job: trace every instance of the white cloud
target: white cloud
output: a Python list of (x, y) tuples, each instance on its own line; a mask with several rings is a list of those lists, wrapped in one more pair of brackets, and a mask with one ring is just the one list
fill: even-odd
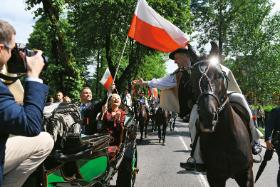
[(15, 27), (17, 33), (16, 38), (16, 42), (23, 43), (27, 43), (27, 40), (30, 34), (33, 30), (33, 26), (35, 23), (35, 19), (34, 21), (33, 16), (30, 11), (25, 10), (26, 6), (24, 0), (1, 0), (0, 13), (0, 19), (6, 20), (7, 21), (12, 25)]
[(278, 0), (273, 0), (271, 1), (275, 4), (272, 10), (272, 12), (275, 12), (280, 10), (280, 1)]

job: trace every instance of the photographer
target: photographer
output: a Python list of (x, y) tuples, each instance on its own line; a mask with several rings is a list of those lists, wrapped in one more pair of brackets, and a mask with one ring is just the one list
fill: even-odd
[[(44, 65), (44, 62), (41, 51), (37, 51), (36, 55), (29, 57), (20, 51), (20, 56), (26, 60), (27, 78), (26, 78), (24, 98), (22, 105), (16, 104), (14, 97), (2, 80), (0, 78), (0, 186), (5, 186), (18, 187), (22, 186), (30, 174), (42, 163), (52, 150), (53, 146), (53, 141), (51, 137), (48, 133), (42, 131), (41, 125), (42, 121), (43, 108), (45, 104), (45, 99), (48, 92), (48, 87), (42, 83), (42, 79), (39, 79), (39, 75)], [(13, 49), (15, 46), (15, 30), (7, 21), (0, 20), (0, 72), (14, 53)], [(9, 137), (9, 135), (17, 135), (13, 136)]]

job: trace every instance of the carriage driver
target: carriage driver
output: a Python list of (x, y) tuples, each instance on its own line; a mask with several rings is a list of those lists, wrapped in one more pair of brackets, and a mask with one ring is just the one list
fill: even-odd
[[(192, 94), (190, 90), (190, 72), (191, 62), (195, 62), (197, 59), (195, 53), (189, 44), (188, 48), (179, 48), (170, 54), (169, 57), (171, 59), (178, 65), (178, 69), (174, 72), (164, 77), (157, 79), (153, 79), (149, 81), (145, 81), (142, 79), (133, 81), (134, 84), (147, 85), (152, 88), (157, 88), (161, 90), (160, 105), (163, 108), (172, 111), (179, 112), (181, 118), (190, 113), (189, 129), (190, 129), (192, 143), (193, 143), (196, 135), (196, 130), (195, 123), (198, 118), (197, 106), (192, 98)], [(252, 118), (252, 114), (247, 102), (245, 98), (242, 94), (240, 89), (232, 73), (229, 69), (222, 65), (223, 72), (224, 70), (229, 79), (228, 84), (228, 92), (232, 92), (229, 96), (230, 101), (236, 102), (246, 108), (249, 113), (250, 117), (250, 128), (254, 141), (258, 141), (259, 137), (253, 122)], [(202, 159), (201, 160), (199, 137), (196, 145), (194, 145), (195, 151), (193, 156), (196, 162), (186, 162), (180, 163), (180, 166), (188, 170), (193, 170), (196, 168), (203, 171), (204, 167)]]

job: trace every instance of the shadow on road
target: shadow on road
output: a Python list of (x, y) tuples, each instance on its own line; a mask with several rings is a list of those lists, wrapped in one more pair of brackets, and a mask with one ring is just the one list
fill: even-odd
[(175, 131), (171, 131), (173, 132), (167, 131), (166, 134), (168, 136), (179, 136), (186, 137), (190, 137), (190, 132), (188, 131), (179, 131), (181, 132)]
[(206, 172), (190, 171), (186, 170), (181, 170), (176, 173), (178, 174), (191, 174), (195, 175), (206, 174)]
[(172, 152), (179, 152), (186, 153), (190, 153), (192, 151), (190, 150), (176, 150)]
[(162, 141), (161, 143), (159, 143), (159, 139), (143, 139), (141, 142), (140, 139), (138, 139), (136, 140), (137, 146), (155, 145), (163, 145)]

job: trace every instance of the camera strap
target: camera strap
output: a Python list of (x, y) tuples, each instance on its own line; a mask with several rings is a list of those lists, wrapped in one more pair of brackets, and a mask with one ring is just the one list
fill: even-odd
[(17, 80), (23, 76), (24, 75), (20, 75), (15, 77), (11, 77), (4, 74), (0, 73), (0, 78), (4, 80), (4, 84), (6, 85), (10, 85), (17, 81)]

